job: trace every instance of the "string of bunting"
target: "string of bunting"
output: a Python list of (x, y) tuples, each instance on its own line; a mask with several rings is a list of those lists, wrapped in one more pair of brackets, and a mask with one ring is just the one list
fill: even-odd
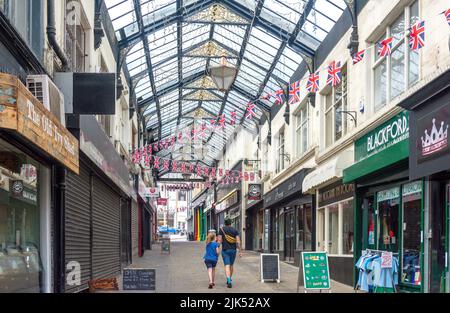
[[(301, 101), (301, 82), (307, 80), (306, 88), (309, 93), (315, 93), (319, 90), (320, 80), (320, 72), (327, 70), (327, 77), (326, 84), (335, 87), (340, 83), (342, 78), (341, 69), (341, 62), (332, 61), (328, 66), (318, 69), (313, 73), (306, 77), (294, 82), (289, 85), (289, 98), (287, 100), (290, 105)], [(407, 36), (409, 36), (409, 49), (413, 51), (417, 51), (425, 46), (425, 20), (420, 20), (410, 27), (399, 40), (403, 40)], [(378, 56), (381, 58), (389, 56), (391, 53), (394, 37), (389, 37), (352, 55), (352, 61), (353, 65), (360, 63), (364, 58), (368, 50), (376, 47)], [(285, 101), (283, 98), (285, 92), (281, 89), (273, 93), (269, 93), (261, 98), (270, 101), (273, 97), (275, 105), (276, 104), (282, 105)], [(255, 105), (251, 102), (247, 104), (247, 113), (246, 118), (253, 118), (255, 115), (253, 111)], [(444, 15), (449, 26), (450, 26), (450, 8), (438, 14), (439, 15)]]
[[(307, 79), (306, 88), (309, 93), (316, 93), (320, 87), (320, 72), (327, 70), (327, 77), (326, 84), (334, 87), (341, 83), (342, 75), (342, 62), (338, 61), (332, 61), (328, 66), (318, 69), (313, 73), (306, 77), (294, 82), (289, 85), (289, 99), (286, 100), (290, 106), (301, 101), (301, 83)], [(183, 136), (183, 132), (179, 132), (177, 136), (173, 135), (167, 138), (133, 151), (132, 156), (133, 162), (138, 164), (143, 156), (147, 156), (164, 149), (167, 150), (176, 143), (183, 144), (183, 139), (189, 140), (206, 139), (208, 127), (204, 122), (200, 127), (193, 127), (188, 129)], [(407, 36), (409, 36), (409, 49), (413, 51), (417, 51), (425, 46), (425, 20), (420, 20), (410, 27), (399, 40), (403, 40)], [(394, 37), (389, 37), (352, 55), (352, 64), (355, 65), (364, 60), (366, 53), (369, 49), (376, 48), (378, 56), (381, 58), (389, 56), (391, 54)], [(273, 97), (274, 103), (280, 105), (284, 103), (284, 91), (281, 88), (273, 93), (269, 93), (255, 100), (248, 102), (244, 113), (246, 119), (254, 119), (257, 115), (255, 101), (262, 99), (270, 101)], [(222, 114), (217, 118), (210, 120), (209, 129), (211, 134), (218, 129), (224, 129), (227, 122), (226, 114)], [(231, 125), (236, 125), (237, 112), (233, 111), (228, 122)], [(449, 26), (450, 26), (450, 8), (437, 15), (444, 15)]]

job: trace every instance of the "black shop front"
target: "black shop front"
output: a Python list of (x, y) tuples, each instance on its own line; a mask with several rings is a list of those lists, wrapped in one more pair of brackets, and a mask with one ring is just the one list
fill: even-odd
[(304, 195), (302, 192), (302, 183), (305, 176), (309, 173), (310, 169), (303, 169), (292, 176), (264, 195), (264, 206), (265, 214), (269, 219), (268, 235), (269, 251), (280, 255), (280, 259), (298, 266), (301, 251), (311, 251), (315, 245), (315, 219), (314, 196), (310, 195)]

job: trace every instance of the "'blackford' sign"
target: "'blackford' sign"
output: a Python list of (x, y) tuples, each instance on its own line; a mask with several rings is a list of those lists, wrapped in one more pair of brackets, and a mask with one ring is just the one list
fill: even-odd
[(378, 153), (399, 143), (409, 139), (409, 115), (408, 111), (403, 111), (388, 121), (384, 123), (355, 142), (355, 161), (358, 162)]

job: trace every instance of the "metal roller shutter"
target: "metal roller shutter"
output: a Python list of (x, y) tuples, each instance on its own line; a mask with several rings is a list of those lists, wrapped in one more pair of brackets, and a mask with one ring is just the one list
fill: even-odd
[(137, 257), (139, 253), (139, 238), (138, 233), (139, 229), (138, 222), (138, 212), (139, 206), (138, 208), (138, 203), (134, 201), (132, 201), (132, 255), (133, 257)]
[(116, 276), (120, 271), (120, 196), (98, 178), (94, 175), (93, 186), (93, 196), (92, 200), (93, 210), (93, 247), (92, 251), (93, 263), (93, 279), (106, 278), (111, 278)]
[(81, 286), (70, 286), (66, 284), (66, 292), (77, 292), (88, 288), (88, 284), (91, 274), (91, 261), (90, 228), (91, 217), (90, 200), (90, 173), (81, 163), (79, 176), (69, 172), (67, 176), (66, 197), (65, 220), (65, 250), (66, 266), (70, 261), (75, 261), (79, 263), (81, 267)]

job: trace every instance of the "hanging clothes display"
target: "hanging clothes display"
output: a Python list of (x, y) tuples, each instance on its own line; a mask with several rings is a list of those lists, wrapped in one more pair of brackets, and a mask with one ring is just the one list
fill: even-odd
[(359, 272), (359, 276), (355, 288), (361, 290), (371, 293), (391, 293), (396, 292), (395, 286), (398, 286), (398, 273), (399, 263), (397, 254), (393, 254), (392, 261), (392, 267), (383, 269), (381, 265), (382, 261), (381, 255), (383, 251), (375, 250), (364, 250), (362, 255), (358, 260), (355, 265)]

